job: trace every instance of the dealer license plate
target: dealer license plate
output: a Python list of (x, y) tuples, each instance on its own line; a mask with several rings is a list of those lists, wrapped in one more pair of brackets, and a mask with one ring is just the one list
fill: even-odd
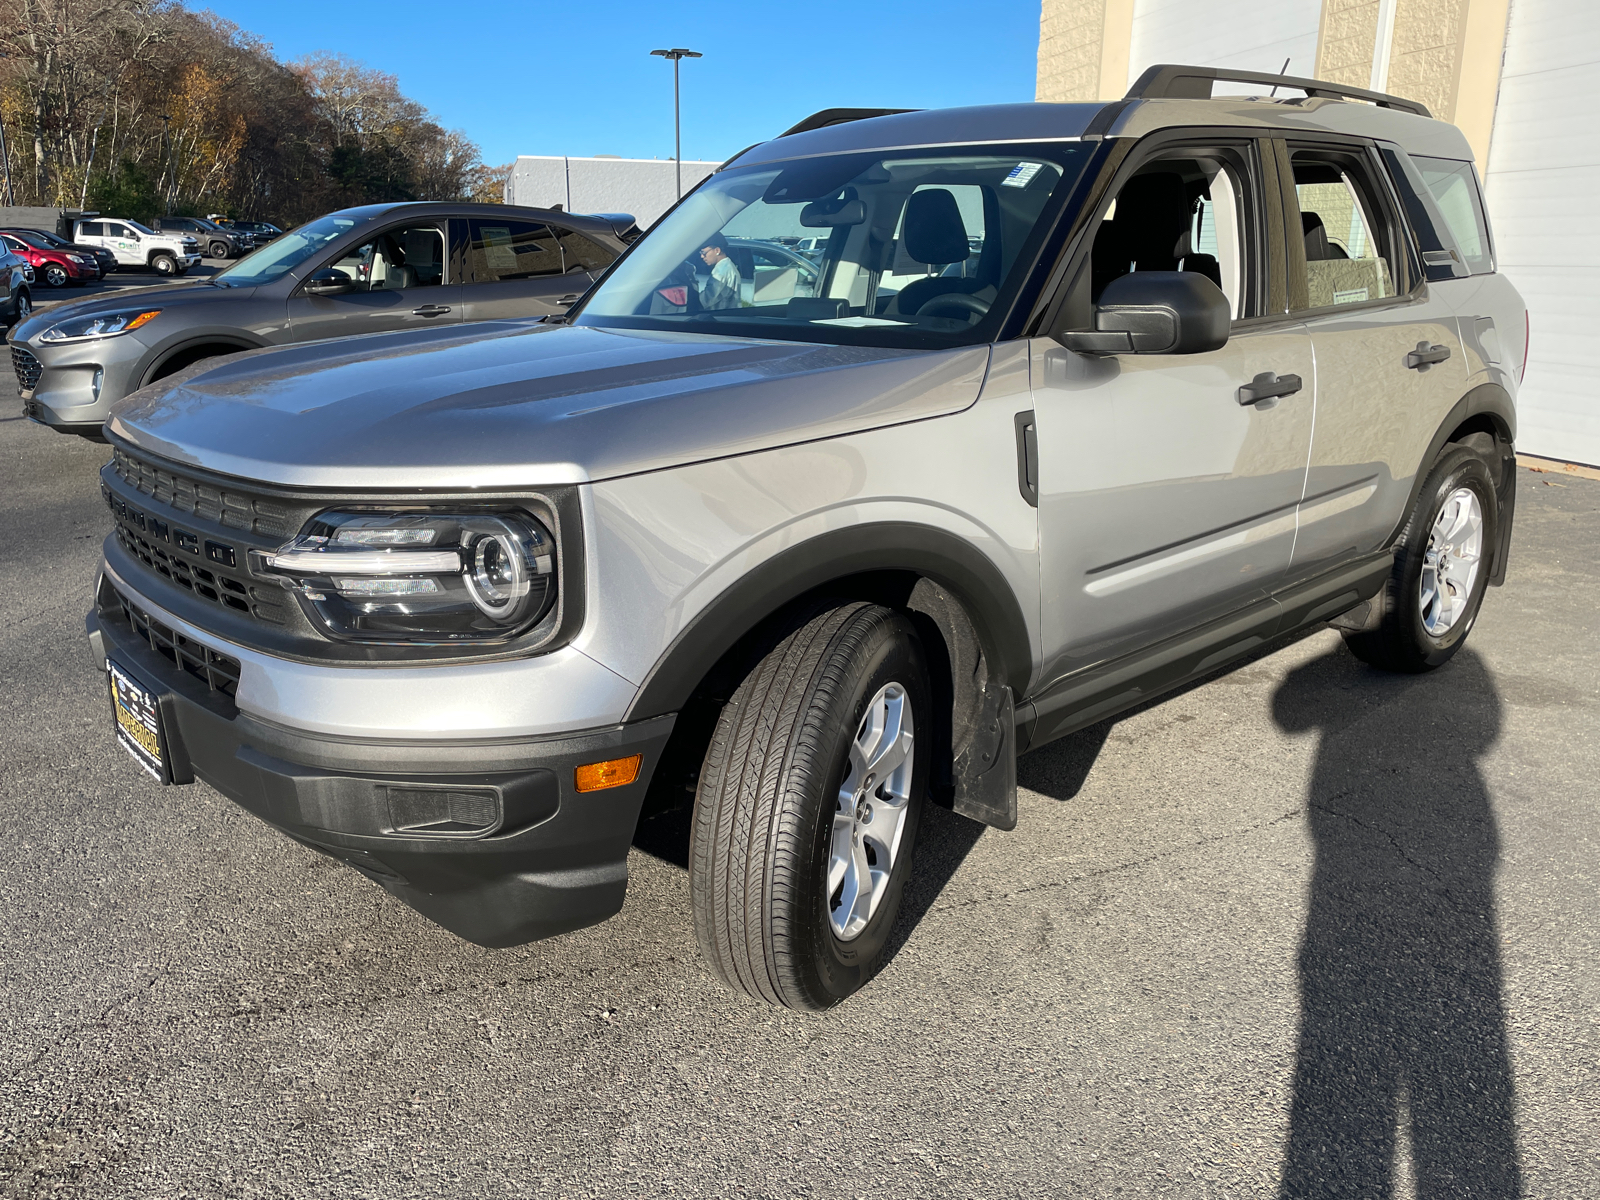
[(142, 767), (160, 782), (165, 783), (168, 776), (163, 755), (159, 705), (156, 695), (134, 680), (113, 661), (107, 659), (108, 675), (117, 739)]

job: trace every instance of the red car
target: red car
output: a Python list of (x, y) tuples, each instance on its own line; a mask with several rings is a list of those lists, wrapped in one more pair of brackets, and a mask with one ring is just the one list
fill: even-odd
[(90, 251), (52, 245), (43, 235), (31, 230), (0, 230), (0, 242), (31, 265), (36, 277), (52, 288), (60, 288), (72, 283), (90, 282), (101, 278), (103, 273), (95, 255)]

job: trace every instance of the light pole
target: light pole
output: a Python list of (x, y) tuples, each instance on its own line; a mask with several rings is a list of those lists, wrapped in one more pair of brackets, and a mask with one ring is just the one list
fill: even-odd
[(679, 63), (682, 58), (702, 58), (702, 53), (680, 48), (652, 50), (651, 55), (671, 59), (674, 67), (675, 170), (677, 195), (681, 200), (682, 194), (681, 171), (681, 126), (679, 100)]

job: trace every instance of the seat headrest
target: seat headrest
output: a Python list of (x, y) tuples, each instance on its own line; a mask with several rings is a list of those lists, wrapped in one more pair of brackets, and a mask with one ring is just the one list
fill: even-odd
[(967, 234), (956, 199), (950, 191), (942, 188), (933, 188), (913, 193), (908, 199), (904, 213), (902, 243), (905, 252), (914, 262), (930, 265), (964, 262), (970, 253)]
[(1126, 183), (1117, 195), (1115, 219), (1111, 222), (1122, 254), (1128, 261), (1137, 261), (1141, 270), (1175, 269), (1179, 257), (1178, 242), (1190, 227), (1190, 205), (1182, 177), (1176, 173), (1159, 172), (1135, 176)]
[(1302, 222), (1305, 245), (1305, 256), (1308, 261), (1324, 261), (1333, 258), (1324, 223), (1316, 212), (1302, 212)]

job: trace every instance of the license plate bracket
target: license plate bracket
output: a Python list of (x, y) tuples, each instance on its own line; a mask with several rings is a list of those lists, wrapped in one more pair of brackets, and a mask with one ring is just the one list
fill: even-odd
[(172, 783), (171, 760), (165, 735), (159, 697), (113, 660), (107, 658), (107, 668), (114, 729), (118, 741), (144, 770), (163, 785)]

